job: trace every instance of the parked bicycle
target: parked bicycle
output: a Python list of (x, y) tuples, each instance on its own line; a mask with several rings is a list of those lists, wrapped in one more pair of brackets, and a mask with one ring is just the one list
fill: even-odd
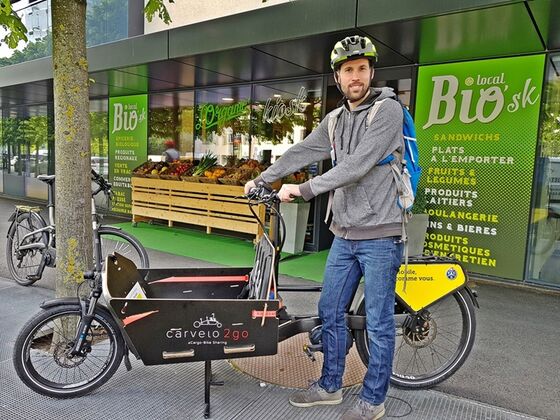
[[(320, 291), (322, 286), (282, 286), (277, 283), (279, 255), (285, 230), (276, 193), (261, 185), (249, 194), (249, 206), (264, 204), (268, 213), (276, 216), (270, 224), (271, 232), (265, 232), (258, 243), (253, 267), (137, 269), (132, 262), (118, 254), (108, 256), (102, 277), (87, 275), (92, 291), (87, 299), (59, 299), (44, 303), (40, 312), (27, 322), (16, 339), (13, 358), (17, 374), (28, 387), (41, 394), (58, 398), (80, 397), (105, 383), (115, 372), (123, 359), (130, 371), (129, 351), (148, 365), (198, 361), (205, 361), (205, 386), (206, 418), (210, 411), (211, 360), (276, 354), (279, 342), (300, 333), (308, 332), (310, 343), (303, 349), (313, 360), (314, 352), (321, 351), (321, 323), (317, 314), (292, 316), (282, 313), (278, 292), (301, 292)], [(408, 388), (430, 387), (441, 382), (457, 371), (467, 358), (473, 346), (476, 326), (475, 313), (476, 297), (467, 285), (467, 274), (458, 262), (449, 258), (422, 257), (409, 259), (406, 292), (402, 288), (404, 274), (402, 270), (397, 282), (395, 309), (396, 339), (392, 384)], [(347, 309), (348, 351), (355, 341), (361, 360), (367, 366), (369, 354), (363, 293), (357, 291), (353, 303)], [(101, 304), (99, 298), (102, 293), (107, 305)]]
[[(56, 261), (56, 239), (54, 193), (55, 175), (38, 175), (38, 179), (46, 183), (48, 187), (48, 224), (40, 213), (41, 208), (21, 205), (17, 206), (9, 219), (12, 223), (8, 230), (6, 251), (8, 268), (13, 278), (21, 285), (28, 286), (42, 278), (45, 267), (55, 267)], [(92, 193), (92, 214), (94, 249), (94, 263), (103, 262), (105, 257), (115, 251), (129, 258), (139, 267), (145, 268), (149, 266), (149, 262), (147, 252), (139, 241), (131, 235), (115, 227), (101, 225), (102, 216), (97, 213), (94, 197), (102, 191), (110, 201), (112, 196), (111, 185), (103, 177), (92, 170), (91, 174), (92, 180), (96, 185), (96, 189)]]

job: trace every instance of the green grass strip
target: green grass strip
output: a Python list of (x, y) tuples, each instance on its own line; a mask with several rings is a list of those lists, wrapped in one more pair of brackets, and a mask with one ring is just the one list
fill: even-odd
[[(252, 266), (254, 259), (254, 247), (252, 243), (246, 240), (214, 234), (209, 235), (203, 232), (184, 228), (169, 227), (160, 225), (152, 225), (145, 223), (140, 223), (134, 228), (130, 222), (113, 225), (133, 235), (142, 243), (144, 247), (172, 254), (228, 266), (239, 267)], [(281, 262), (279, 270), (281, 274), (321, 282), (322, 281), (328, 250), (315, 253), (304, 254), (295, 256), (283, 253), (281, 257), (287, 259)]]

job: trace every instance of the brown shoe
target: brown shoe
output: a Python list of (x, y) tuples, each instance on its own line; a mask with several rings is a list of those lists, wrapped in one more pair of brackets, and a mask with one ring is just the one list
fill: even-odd
[(297, 407), (310, 407), (318, 405), (336, 405), (342, 403), (342, 390), (338, 390), (334, 392), (330, 393), (319, 386), (318, 382), (314, 382), (308, 389), (295, 392), (289, 399), (290, 404)]
[(359, 398), (355, 406), (351, 409), (345, 412), (341, 420), (377, 420), (382, 418), (385, 414), (385, 410), (384, 403), (377, 405), (371, 404)]

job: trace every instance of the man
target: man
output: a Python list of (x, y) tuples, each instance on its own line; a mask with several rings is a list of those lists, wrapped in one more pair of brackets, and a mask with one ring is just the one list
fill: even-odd
[(353, 36), (336, 43), (331, 55), (331, 65), (337, 85), (344, 96), (344, 104), (336, 125), (332, 150), (328, 132), (328, 115), (305, 140), (289, 149), (277, 162), (258, 177), (245, 185), (246, 193), (260, 181), (272, 182), (311, 163), (333, 157), (333, 169), (300, 185), (283, 185), (279, 193), (281, 201), (292, 201), (294, 197), (302, 196), (306, 200), (333, 190), (331, 230), (335, 236), (327, 261), (322, 292), (319, 303), (319, 313), (322, 323), (322, 339), (324, 359), (321, 378), (307, 390), (295, 393), (290, 399), (291, 405), (303, 407), (325, 404), (338, 404), (342, 402), (342, 379), (345, 364), (347, 335), (344, 315), (361, 277), (365, 279), (366, 322), (369, 341), (370, 358), (358, 404), (344, 415), (343, 419), (380, 419), (385, 413), (384, 404), (391, 374), (395, 339), (395, 328), (393, 315), (395, 282), (402, 254), (402, 214), (396, 203), (397, 189), (389, 165), (375, 165), (382, 159), (403, 147), (402, 129), (403, 113), (398, 100), (387, 100), (382, 103), (366, 130), (368, 111), (376, 101), (396, 97), (391, 89), (371, 89), (370, 84), (374, 74), (373, 62), (377, 57), (376, 49), (367, 37)]
[(173, 140), (169, 139), (164, 142), (164, 144), (166, 148), (162, 155), (162, 160), (166, 162), (172, 162), (178, 160), (179, 160), (180, 156), (179, 152), (176, 148), (175, 142)]

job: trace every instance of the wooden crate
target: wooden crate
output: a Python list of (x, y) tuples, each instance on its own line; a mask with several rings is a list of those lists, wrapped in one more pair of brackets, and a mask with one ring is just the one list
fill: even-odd
[[(262, 234), (262, 229), (249, 210), (246, 199), (242, 198), (243, 192), (243, 187), (217, 184), (196, 183), (184, 181), (132, 177), (132, 218), (133, 222), (155, 219), (167, 220), (169, 226), (173, 226), (173, 222), (179, 222), (197, 225), (206, 226), (208, 234), (215, 228), (252, 234), (258, 239)], [(265, 209), (262, 205), (255, 209), (259, 217), (264, 221)]]

